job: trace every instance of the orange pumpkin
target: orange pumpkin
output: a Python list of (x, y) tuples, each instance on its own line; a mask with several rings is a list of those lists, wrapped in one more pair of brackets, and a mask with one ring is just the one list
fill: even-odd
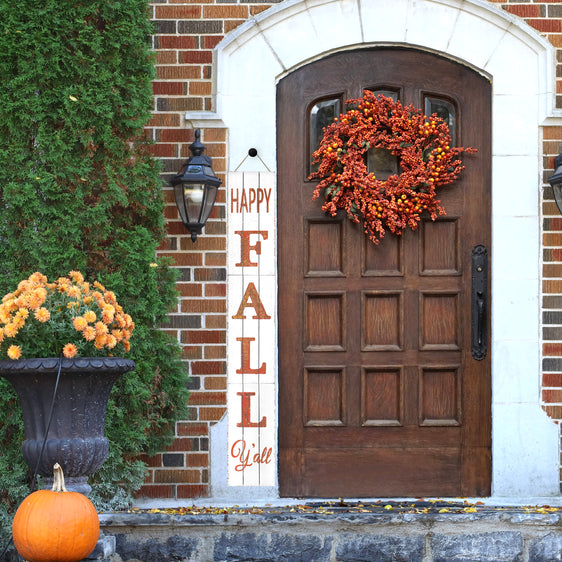
[(29, 562), (78, 562), (90, 554), (95, 547), (99, 536), (99, 519), (96, 509), (87, 497), (77, 492), (68, 492), (65, 487), (62, 469), (58, 463), (54, 467), (54, 481), (52, 490), (39, 490), (27, 496), (17, 510), (12, 525), (14, 545), (21, 556)]

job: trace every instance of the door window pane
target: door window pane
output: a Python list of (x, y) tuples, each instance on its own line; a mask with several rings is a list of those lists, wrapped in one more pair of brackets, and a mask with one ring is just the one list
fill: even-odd
[[(367, 168), (369, 172), (374, 174), (377, 179), (386, 180), (391, 175), (398, 174), (398, 159), (389, 150), (382, 148), (370, 148), (367, 153)], [(381, 88), (379, 89), (371, 89), (375, 95), (383, 95), (397, 102), (399, 98), (399, 91)]]
[(382, 180), (386, 180), (391, 175), (398, 174), (398, 158), (390, 152), (392, 151), (382, 148), (370, 148), (367, 152), (367, 168), (369, 172), (374, 174), (377, 179)]
[(456, 110), (454, 104), (446, 100), (433, 97), (425, 97), (425, 112), (428, 117), (435, 114), (448, 124), (451, 136), (452, 146), (456, 145)]
[(318, 165), (312, 165), (312, 154), (316, 151), (319, 146), (323, 136), (323, 129), (332, 123), (336, 117), (340, 116), (341, 110), (341, 105), (340, 98), (335, 98), (321, 101), (314, 104), (310, 112), (310, 118), (309, 127), (310, 131), (309, 144), (309, 160), (312, 172), (318, 169)]
[(373, 93), (378, 96), (379, 95), (383, 95), (395, 101), (397, 101), (399, 97), (398, 92), (393, 90), (387, 89), (372, 89)]

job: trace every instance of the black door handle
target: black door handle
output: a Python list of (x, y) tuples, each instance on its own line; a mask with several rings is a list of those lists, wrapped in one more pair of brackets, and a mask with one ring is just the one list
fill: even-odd
[(487, 336), (488, 330), (486, 314), (487, 306), (487, 297), (488, 259), (486, 247), (482, 245), (475, 245), (472, 251), (472, 276), (471, 299), (471, 332), (472, 354), (473, 358), (477, 360), (483, 360), (487, 353)]
[(485, 319), (485, 304), (483, 294), (481, 291), (477, 291), (477, 297), (478, 319), (478, 331), (477, 329), (478, 337), (478, 346), (482, 347), (483, 335), (483, 330)]

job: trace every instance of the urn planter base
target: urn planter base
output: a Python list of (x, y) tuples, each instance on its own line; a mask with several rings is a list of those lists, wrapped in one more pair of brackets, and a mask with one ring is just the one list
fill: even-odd
[[(52, 476), (53, 465), (58, 462), (64, 471), (67, 489), (87, 494), (92, 490), (87, 481), (89, 475), (97, 471), (103, 464), (109, 452), (109, 444), (104, 434), (107, 403), (113, 385), (121, 375), (134, 369), (136, 363), (127, 359), (110, 357), (106, 358), (87, 358), (63, 359), (60, 378), (50, 427), (45, 447), (38, 466), (38, 474), (46, 478), (47, 486)], [(32, 471), (36, 469), (47, 428), (59, 366), (59, 358), (14, 360), (0, 360), (0, 375), (8, 380), (17, 393), (23, 413), (25, 440), (22, 446), (24, 460)]]

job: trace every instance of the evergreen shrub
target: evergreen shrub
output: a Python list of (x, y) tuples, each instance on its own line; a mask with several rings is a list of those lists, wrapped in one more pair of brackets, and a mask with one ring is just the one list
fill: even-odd
[[(159, 162), (151, 156), (145, 129), (153, 103), (151, 84), (154, 67), (150, 49), (151, 27), (146, 0), (24, 0), (0, 3), (0, 294), (16, 289), (18, 281), (39, 270), (52, 279), (76, 269), (114, 291), (121, 305), (136, 321), (129, 357), (138, 363), (134, 373), (124, 376), (115, 386), (108, 409), (106, 433), (112, 446), (107, 463), (93, 478), (94, 500), (110, 508), (123, 507), (143, 482), (144, 465), (136, 459), (140, 452), (154, 453), (169, 442), (175, 420), (185, 415), (187, 377), (180, 356), (179, 344), (157, 328), (170, 310), (177, 307), (174, 269), (154, 256), (165, 235)], [(0, 378), (0, 527), (6, 528), (5, 522), (28, 490), (25, 479), (29, 478), (20, 453), (23, 431), (17, 399), (7, 382)]]

